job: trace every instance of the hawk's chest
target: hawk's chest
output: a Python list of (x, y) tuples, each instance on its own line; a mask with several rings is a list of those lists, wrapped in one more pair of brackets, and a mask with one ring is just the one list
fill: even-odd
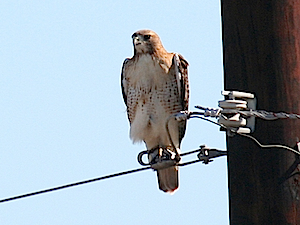
[(141, 88), (154, 87), (159, 87), (166, 82), (167, 82), (168, 78), (169, 67), (165, 64), (160, 62), (154, 58), (149, 55), (141, 55), (136, 61), (132, 69), (129, 73), (129, 76), (130, 84), (135, 87), (139, 89)]
[(179, 101), (178, 89), (175, 74), (169, 73), (169, 67), (154, 60), (149, 56), (143, 56), (145, 57), (140, 57), (138, 61), (134, 63), (131, 67), (131, 71), (128, 71), (128, 75), (127, 80), (128, 84), (127, 105), (130, 112), (141, 112), (142, 114), (146, 113), (148, 115), (162, 115), (166, 113), (168, 114), (172, 112), (173, 110), (178, 111)]
[(143, 127), (151, 126), (149, 124), (156, 125), (165, 123), (165, 119), (176, 112), (180, 111), (181, 109), (179, 102), (178, 88), (175, 74), (169, 71), (169, 67), (165, 64), (161, 64), (155, 60), (150, 56), (140, 57), (136, 62), (132, 63), (129, 69), (126, 77), (127, 87), (127, 108), (130, 122), (135, 121)]

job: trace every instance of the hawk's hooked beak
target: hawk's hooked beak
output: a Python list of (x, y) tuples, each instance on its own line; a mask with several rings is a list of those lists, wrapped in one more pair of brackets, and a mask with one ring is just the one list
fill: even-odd
[(131, 37), (133, 38), (133, 42), (135, 46), (142, 44), (142, 42), (139, 36), (136, 35), (136, 36)]

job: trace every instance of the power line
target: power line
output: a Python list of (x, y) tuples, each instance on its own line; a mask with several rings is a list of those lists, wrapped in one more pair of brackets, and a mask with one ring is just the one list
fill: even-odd
[(238, 133), (238, 135), (246, 137), (252, 139), (256, 144), (262, 148), (282, 148), (290, 151), (298, 155), (300, 155), (300, 152), (294, 149), (287, 146), (281, 145), (265, 145), (260, 143), (257, 139), (252, 136), (246, 134)]
[(39, 191), (29, 193), (12, 197), (0, 200), (0, 203), (8, 202), (11, 201), (28, 197), (46, 193), (55, 191), (68, 188), (85, 184), (98, 181), (107, 179), (115, 177), (122, 176), (128, 174), (142, 171), (147, 170), (152, 168), (150, 167), (142, 167), (144, 168), (132, 169), (134, 170), (125, 171), (113, 174), (100, 177), (96, 178), (68, 184), (52, 188), (46, 189)]
[[(255, 138), (253, 136), (237, 132), (237, 130), (231, 128), (226, 126), (225, 125), (211, 120), (197, 115), (198, 116), (192, 116), (189, 118), (198, 118), (209, 122), (219, 126), (235, 134), (251, 139), (259, 146), (262, 148), (282, 148), (292, 152), (298, 155), (300, 155), (300, 151), (298, 151), (294, 149), (284, 145), (276, 145), (272, 144), (268, 145), (262, 144)], [(268, 120), (283, 119), (281, 118), (299, 119), (300, 117), (300, 115), (292, 114), (280, 113), (276, 113), (278, 114), (274, 116), (277, 118), (273, 118), (271, 119), (271, 115), (268, 119)], [(264, 111), (259, 111), (264, 113), (261, 114), (275, 115), (272, 113)], [(278, 118), (277, 115), (280, 115)]]
[[(87, 180), (77, 182), (64, 185), (46, 189), (34, 192), (32, 192), (25, 194), (12, 197), (3, 199), (0, 200), (0, 203), (2, 203), (20, 199), (29, 197), (42, 194), (60, 190), (68, 188), (94, 182), (111, 178), (125, 175), (142, 171), (152, 169), (151, 165), (146, 167), (135, 169), (121, 172), (104, 176)], [(178, 166), (182, 166), (181, 167), (189, 165), (202, 161), (204, 161), (199, 159), (192, 161), (183, 163), (179, 163)], [(198, 152), (201, 150), (197, 149), (192, 151), (181, 154), (182, 156)]]
[[(38, 191), (29, 193), (8, 198), (0, 200), (0, 203), (8, 202), (11, 201), (24, 198), (55, 191), (85, 184), (94, 182), (111, 178), (125, 175), (146, 170), (151, 169), (151, 165), (146, 167), (135, 169), (121, 172), (100, 177), (82, 181), (68, 184)], [(235, 134), (249, 138), (256, 142), (261, 148), (282, 148), (290, 151), (296, 154), (300, 155), (300, 152), (287, 146), (281, 145), (267, 145), (261, 144), (258, 140), (251, 136), (245, 134), (239, 133), (235, 130), (222, 124), (203, 117), (201, 116), (208, 116), (203, 113), (199, 112), (190, 112), (189, 114), (183, 115), (181, 119), (198, 118), (209, 122), (219, 126)], [(286, 114), (280, 113), (279, 116), (275, 115), (275, 117), (298, 119), (300, 115), (292, 114)], [(177, 114), (178, 115), (173, 115), (169, 117), (166, 123), (166, 129), (170, 140), (174, 148), (176, 149), (173, 143), (171, 136), (169, 132), (168, 125), (169, 119), (173, 117), (177, 118), (181, 115)], [(176, 164), (179, 166), (183, 166), (190, 165), (204, 160), (199, 159), (197, 160), (190, 161), (188, 162)], [(180, 154), (182, 156), (202, 151), (199, 149)], [(267, 115), (264, 111), (262, 114)], [(253, 114), (251, 116), (259, 116)], [(271, 114), (269, 112), (268, 116)], [(258, 112), (261, 113), (262, 111)]]

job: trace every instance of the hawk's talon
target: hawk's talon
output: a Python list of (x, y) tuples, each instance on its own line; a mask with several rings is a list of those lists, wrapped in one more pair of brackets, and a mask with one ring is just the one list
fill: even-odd
[(168, 167), (176, 165), (180, 160), (180, 156), (167, 148), (162, 148), (158, 147), (147, 151), (149, 152), (148, 153), (148, 155), (149, 165), (155, 170), (168, 168)]

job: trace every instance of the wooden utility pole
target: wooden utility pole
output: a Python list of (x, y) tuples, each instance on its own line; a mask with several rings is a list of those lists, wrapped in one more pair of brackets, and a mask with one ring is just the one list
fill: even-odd
[[(223, 40), (225, 81), (225, 90), (236, 90), (254, 93), (258, 100), (257, 108), (275, 112), (283, 112), (300, 114), (300, 0), (221, 0), (222, 6)], [(270, 224), (275, 225), (300, 225), (300, 175), (299, 157), (285, 149), (263, 149), (259, 147), (251, 140), (244, 137), (237, 136), (227, 138), (229, 181), (230, 225)], [(300, 138), (300, 120), (283, 119), (275, 121), (267, 121), (256, 118), (256, 130), (252, 135), (264, 144), (282, 144), (287, 146), (294, 147)]]

